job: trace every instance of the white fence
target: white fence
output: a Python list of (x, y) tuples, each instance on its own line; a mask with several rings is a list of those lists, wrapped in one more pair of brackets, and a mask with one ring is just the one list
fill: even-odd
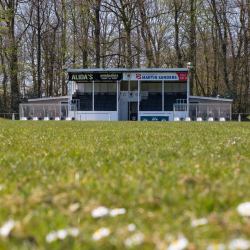
[(55, 103), (57, 104), (49, 103), (43, 104), (39, 103), (41, 104), (20, 104), (19, 107), (20, 120), (70, 120), (74, 119), (75, 115), (75, 109), (76, 109), (75, 105), (61, 104)]
[(231, 121), (232, 117), (231, 108), (231, 102), (230, 104), (226, 103), (191, 103), (189, 104), (174, 104), (173, 108), (174, 112), (174, 117), (178, 117), (181, 120), (186, 120), (186, 118), (190, 118), (191, 121), (222, 121), (224, 117), (225, 122), (226, 121)]

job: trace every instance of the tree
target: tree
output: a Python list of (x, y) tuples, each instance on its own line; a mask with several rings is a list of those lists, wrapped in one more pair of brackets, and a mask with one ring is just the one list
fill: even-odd
[[(5, 16), (1, 19), (5, 22), (7, 30), (8, 36), (8, 48), (9, 54), (6, 53), (6, 57), (9, 63), (10, 82), (11, 94), (11, 112), (17, 112), (19, 108), (19, 94), (18, 71), (18, 49), (22, 38), (29, 26), (22, 23), (17, 23), (16, 18), (17, 14), (22, 15), (22, 13), (18, 13), (17, 9), (20, 5), (19, 0), (1, 0), (0, 2), (3, 12), (3, 16)], [(17, 30), (17, 24), (20, 27)], [(24, 0), (22, 3), (26, 3)], [(32, 14), (32, 9), (31, 12)]]

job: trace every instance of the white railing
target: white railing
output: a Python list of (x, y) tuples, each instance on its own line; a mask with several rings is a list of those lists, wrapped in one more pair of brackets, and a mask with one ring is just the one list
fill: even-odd
[(109, 115), (109, 121), (111, 121), (111, 117), (112, 113), (102, 113), (90, 112), (86, 111), (89, 113), (79, 113), (77, 112), (76, 114), (77, 116), (80, 115), (80, 122), (81, 120), (81, 115), (86, 115), (84, 116), (89, 115)]

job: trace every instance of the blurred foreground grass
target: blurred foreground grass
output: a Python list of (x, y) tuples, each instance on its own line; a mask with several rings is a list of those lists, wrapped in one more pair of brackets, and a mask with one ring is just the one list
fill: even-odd
[[(240, 237), (250, 239), (250, 220), (243, 219), (238, 213), (236, 207), (243, 202), (250, 201), (249, 175), (250, 161), (250, 127), (248, 123), (188, 122), (70, 122), (64, 121), (54, 122), (10, 121), (0, 120), (0, 227), (9, 219), (15, 220), (15, 227), (7, 238), (0, 237), (0, 249), (125, 249), (124, 240), (137, 231), (144, 235), (144, 243), (135, 247), (135, 249), (156, 249), (167, 235), (184, 235), (189, 241), (188, 250), (204, 249), (211, 243), (226, 243), (232, 239)], [(47, 243), (45, 237), (52, 230), (64, 229), (68, 227), (77, 227), (81, 233), (75, 238), (69, 236), (62, 240)], [(91, 218), (91, 211), (100, 205), (110, 208), (126, 208), (126, 213), (113, 218), (108, 216), (99, 219)], [(102, 227), (109, 228), (110, 235), (98, 241), (91, 240), (94, 231)], [(208, 224), (195, 228), (191, 227), (191, 221), (204, 217), (208, 219)], [(137, 226), (135, 232), (129, 232), (126, 228), (131, 222)], [(76, 204), (75, 209), (71, 209)]]

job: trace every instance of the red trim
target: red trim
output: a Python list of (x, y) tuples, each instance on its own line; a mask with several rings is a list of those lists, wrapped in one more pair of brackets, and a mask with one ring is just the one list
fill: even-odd
[(179, 81), (187, 81), (188, 73), (184, 72), (179, 72), (177, 73), (176, 71), (177, 76), (178, 74)]

